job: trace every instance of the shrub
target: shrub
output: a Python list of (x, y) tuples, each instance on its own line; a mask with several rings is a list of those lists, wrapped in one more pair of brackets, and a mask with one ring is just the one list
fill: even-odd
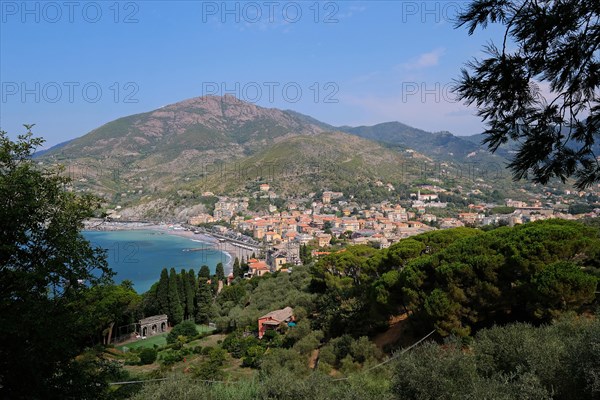
[(198, 335), (198, 331), (197, 331), (195, 323), (192, 321), (185, 321), (176, 325), (168, 334), (166, 339), (167, 343), (172, 344), (176, 342), (178, 337), (183, 336), (189, 339)]
[(256, 368), (259, 366), (261, 358), (265, 351), (261, 346), (256, 346), (256, 345), (248, 348), (244, 357), (242, 365), (246, 367)]
[(183, 360), (183, 355), (178, 351), (171, 350), (168, 350), (161, 352), (160, 359), (162, 365), (168, 366), (174, 364)]
[(140, 362), (142, 365), (146, 365), (151, 364), (155, 362), (157, 358), (157, 351), (153, 348), (145, 348), (140, 352), (139, 359), (140, 357)]

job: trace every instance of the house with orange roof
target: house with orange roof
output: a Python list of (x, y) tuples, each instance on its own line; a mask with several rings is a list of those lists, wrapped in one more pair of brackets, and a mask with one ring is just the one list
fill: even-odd
[(250, 259), (248, 262), (249, 271), (249, 275), (252, 276), (262, 276), (265, 274), (270, 272), (270, 270), (266, 262), (254, 259)]
[(289, 324), (295, 321), (292, 307), (285, 307), (284, 309), (276, 310), (262, 316), (258, 320), (258, 338), (261, 340), (267, 330), (276, 329), (283, 324)]
[(297, 232), (293, 231), (287, 231), (281, 240), (285, 243), (289, 243), (294, 241), (298, 235)]

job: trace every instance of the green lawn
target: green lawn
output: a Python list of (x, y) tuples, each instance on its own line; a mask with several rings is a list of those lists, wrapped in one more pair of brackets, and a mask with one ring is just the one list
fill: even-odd
[(134, 342), (128, 343), (122, 346), (117, 347), (121, 350), (125, 347), (131, 349), (143, 347), (152, 347), (155, 345), (162, 346), (166, 344), (166, 339), (167, 333), (163, 333), (161, 334), (147, 337), (147, 339), (140, 339)]
[[(169, 333), (163, 333), (156, 335), (147, 337), (146, 339), (140, 339), (134, 342), (128, 343), (124, 345), (116, 347), (121, 350), (125, 347), (131, 349), (145, 347), (152, 347), (156, 344), (157, 346), (161, 346), (166, 345), (166, 338)], [(197, 324), (196, 327), (199, 333), (203, 333), (213, 331), (214, 329), (206, 325)]]

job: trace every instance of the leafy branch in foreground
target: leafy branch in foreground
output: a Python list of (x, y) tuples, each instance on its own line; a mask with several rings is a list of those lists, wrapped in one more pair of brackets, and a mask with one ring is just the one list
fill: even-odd
[[(98, 204), (92, 197), (79, 197), (65, 190), (68, 179), (61, 177), (54, 171), (38, 168), (31, 158), (35, 149), (43, 143), (42, 139), (32, 137), (31, 126), (26, 126), (27, 131), (13, 143), (6, 132), (0, 132), (0, 327), (0, 398), (69, 398), (69, 393), (78, 398), (96, 397), (103, 384), (83, 380), (89, 378), (82, 368), (74, 367), (75, 358), (85, 346), (87, 326), (82, 325), (72, 306), (83, 298), (90, 287), (111, 282), (112, 271), (107, 267), (103, 249), (93, 249), (80, 233), (84, 219), (91, 217)], [(92, 392), (84, 393), (85, 388), (91, 388)]]
[[(484, 141), (493, 152), (510, 140), (517, 142), (518, 149), (516, 155), (509, 165), (516, 180), (532, 176), (533, 181), (544, 184), (556, 176), (564, 182), (570, 177), (575, 177), (577, 188), (585, 188), (600, 180), (600, 162), (598, 158), (600, 127), (600, 4), (595, 0), (540, 1), (536, 0), (475, 0), (458, 18), (457, 27), (466, 26), (470, 35), (478, 28), (485, 28), (488, 23), (498, 23), (506, 27), (501, 47), (491, 43), (485, 46), (486, 58), (472, 60), (462, 72), (455, 89), (460, 99), (477, 106), (479, 115), (487, 124)], [(541, 90), (547, 86), (549, 90)]]

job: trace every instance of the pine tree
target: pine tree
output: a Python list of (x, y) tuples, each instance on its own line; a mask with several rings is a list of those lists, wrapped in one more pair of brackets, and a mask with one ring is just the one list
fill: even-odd
[(168, 296), (169, 308), (169, 319), (173, 325), (180, 323), (183, 319), (183, 311), (179, 297), (179, 294), (177, 274), (174, 268), (171, 268), (168, 282), (169, 286)]
[(243, 275), (243, 273), (241, 271), (240, 262), (238, 258), (239, 257), (236, 257), (233, 264), (233, 274), (234, 278), (242, 277)]
[(223, 263), (219, 262), (216, 267), (216, 271), (215, 272), (217, 280), (224, 280), (225, 276)]
[(169, 277), (168, 272), (165, 267), (161, 272), (160, 279), (157, 288), (156, 293), (158, 308), (160, 314), (169, 314)]

